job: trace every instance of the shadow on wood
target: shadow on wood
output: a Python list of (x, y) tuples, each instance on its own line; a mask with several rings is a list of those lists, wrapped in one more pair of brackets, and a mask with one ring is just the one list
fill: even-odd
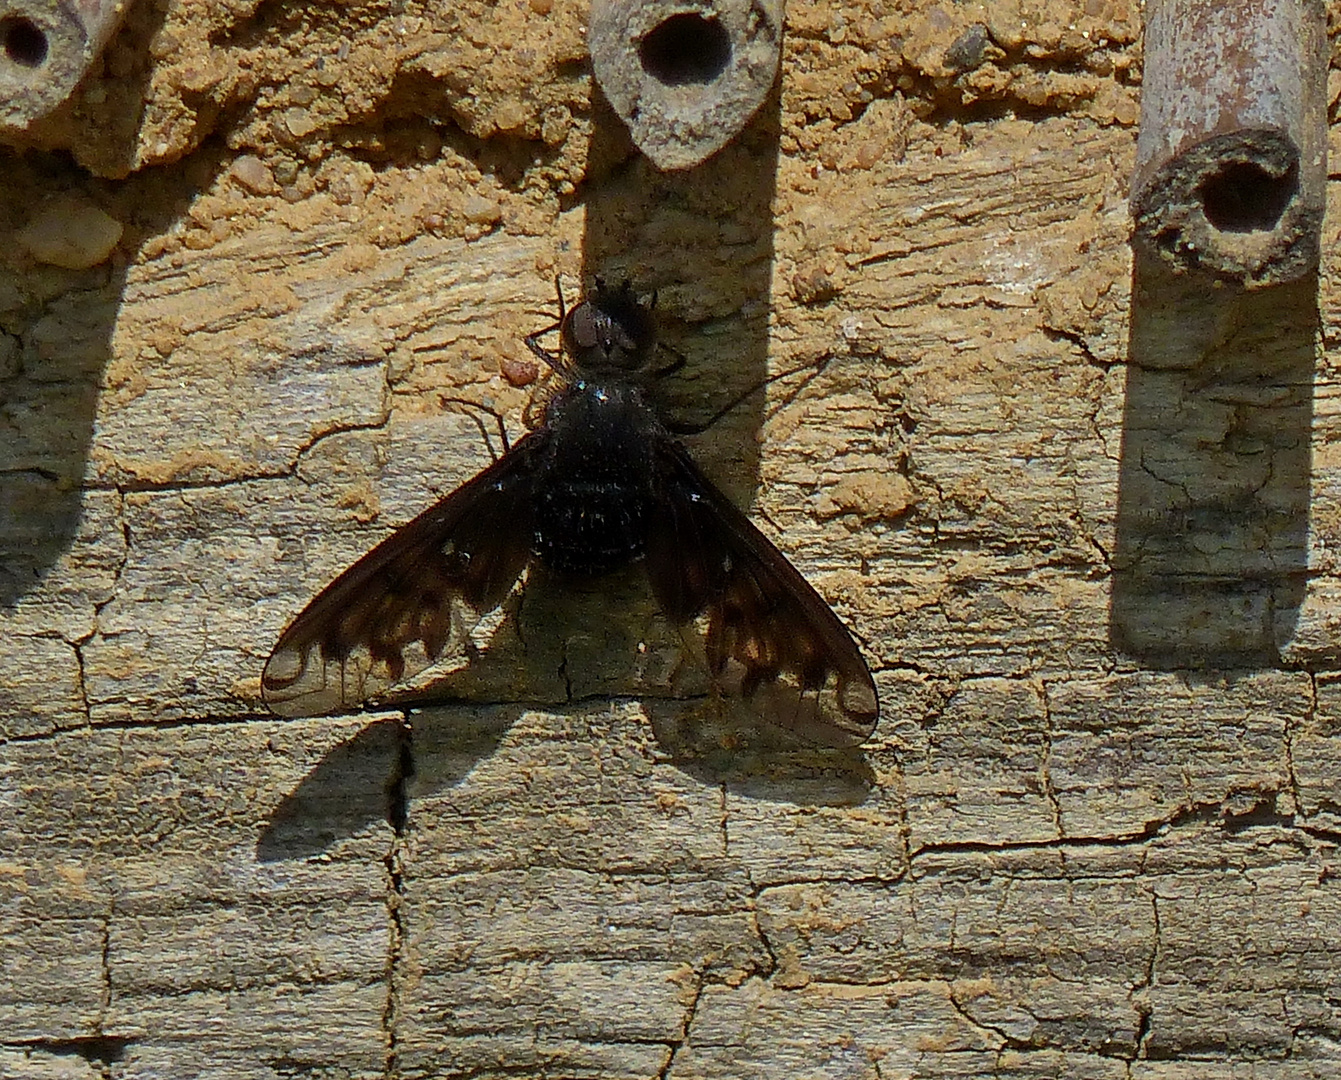
[[(634, 150), (625, 127), (601, 94), (593, 93), (593, 129), (582, 196), (586, 209), (583, 256), (584, 277), (629, 278), (641, 292), (657, 291), (661, 339), (688, 357), (684, 370), (658, 384), (665, 415), (690, 422), (707, 417), (766, 379), (775, 224), (772, 206), (777, 181), (780, 104), (776, 86), (739, 138), (698, 166), (678, 172), (661, 172)], [(766, 394), (751, 395), (711, 427), (705, 439), (694, 439), (694, 454), (710, 477), (740, 505), (752, 499), (758, 482), (758, 433), (763, 422)]]
[(12, 606), (34, 589), (72, 544), (83, 513), (83, 484), (102, 374), (111, 354), (110, 341), (124, 284), (123, 270), (107, 279), (103, 269), (104, 284), (93, 289), (76, 291), (54, 304), (41, 320), (19, 331), (15, 339), (0, 333), (0, 427), (5, 434), (0, 446), (0, 608)]
[(862, 747), (837, 748), (811, 745), (792, 732), (760, 723), (742, 703), (715, 700), (710, 696), (693, 701), (647, 700), (642, 701), (656, 739), (677, 769), (703, 784), (723, 787), (729, 793), (747, 798), (812, 806), (857, 806), (866, 801), (877, 781)]
[(398, 800), (405, 773), (404, 749), (409, 739), (402, 720), (382, 719), (373, 722), (330, 752), (276, 807), (257, 842), (256, 857), (261, 862), (308, 858), (319, 854), (339, 840), (357, 834), (376, 821), (390, 821), (397, 826)]
[(1136, 253), (1119, 484), (1110, 631), (1113, 647), (1155, 667), (1273, 665), (1292, 635), (1306, 586), (1315, 341), (1318, 324), (1316, 272), (1288, 285), (1246, 292), (1201, 278), (1174, 277)]

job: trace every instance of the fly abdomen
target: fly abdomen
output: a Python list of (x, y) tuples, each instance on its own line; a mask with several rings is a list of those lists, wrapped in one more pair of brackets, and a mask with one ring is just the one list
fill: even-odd
[(644, 554), (646, 542), (646, 525), (649, 515), (648, 492), (628, 483), (626, 478), (591, 478), (553, 477), (549, 483), (541, 484), (536, 494), (535, 555), (547, 566), (559, 572), (587, 576), (597, 576), (628, 564)]

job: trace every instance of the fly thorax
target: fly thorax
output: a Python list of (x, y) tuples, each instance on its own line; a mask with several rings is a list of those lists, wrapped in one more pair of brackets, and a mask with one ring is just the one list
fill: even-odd
[(644, 555), (652, 495), (652, 435), (656, 425), (655, 416), (635, 388), (579, 380), (548, 412), (552, 438), (537, 480), (534, 554), (545, 564), (557, 571), (594, 577), (624, 565)]

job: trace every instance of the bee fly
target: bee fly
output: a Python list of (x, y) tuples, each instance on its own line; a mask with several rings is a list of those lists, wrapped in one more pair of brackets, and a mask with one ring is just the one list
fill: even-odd
[[(762, 718), (828, 745), (856, 745), (871, 735), (879, 716), (875, 684), (855, 642), (833, 611), (769, 540), (701, 472), (651, 403), (650, 385), (656, 334), (651, 305), (639, 301), (628, 284), (612, 289), (598, 280), (593, 294), (565, 313), (561, 291), (559, 322), (525, 340), (560, 380), (533, 429), (494, 463), (385, 540), (327, 586), (280, 636), (261, 675), (264, 700), (277, 714), (313, 715), (361, 705), (436, 662), (448, 647), (470, 649), (469, 633), (483, 615), (499, 607), (533, 559), (561, 577), (592, 578), (640, 561), (662, 613), (699, 643), (716, 690), (742, 699)], [(557, 327), (560, 351), (551, 355), (537, 339)]]

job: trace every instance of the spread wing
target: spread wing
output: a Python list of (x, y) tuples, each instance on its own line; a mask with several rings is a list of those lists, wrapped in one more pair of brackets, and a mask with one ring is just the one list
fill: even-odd
[(293, 716), (316, 715), (360, 705), (438, 661), (448, 646), (468, 648), (468, 633), (480, 616), (501, 604), (529, 560), (532, 541), (533, 474), (546, 434), (534, 431), (486, 469), (390, 536), (328, 585), (281, 634), (262, 672), (262, 697), (274, 713)]
[(658, 498), (646, 557), (652, 589), (668, 618), (681, 625), (707, 620), (703, 647), (708, 668), (719, 689), (742, 696), (765, 719), (827, 745), (850, 747), (870, 737), (878, 720), (878, 700), (873, 679), (853, 637), (823, 599), (777, 549), (699, 470), (683, 448), (667, 437), (656, 447)]

